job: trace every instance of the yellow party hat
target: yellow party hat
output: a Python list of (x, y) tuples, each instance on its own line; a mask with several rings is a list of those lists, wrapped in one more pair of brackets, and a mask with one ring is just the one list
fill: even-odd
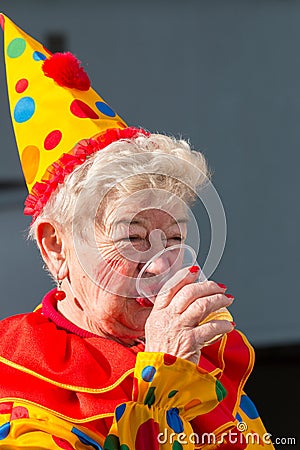
[[(90, 86), (89, 78), (77, 59), (70, 53), (57, 53), (53, 55), (41, 44), (28, 35), (18, 27), (4, 14), (0, 14), (0, 24), (4, 31), (5, 60), (6, 64), (7, 82), (12, 120), (23, 170), (30, 195), (26, 204), (25, 213), (36, 217), (57, 185), (63, 181), (65, 173), (64, 167), (67, 163), (69, 173), (77, 165), (75, 160), (63, 158), (64, 154), (70, 154), (75, 145), (83, 139), (87, 139), (114, 129), (114, 133), (107, 133), (108, 139), (101, 137), (101, 147), (92, 149), (90, 145), (86, 153), (91, 154), (113, 141), (127, 136), (125, 128), (129, 131), (126, 124), (97, 93)], [(78, 163), (84, 162), (86, 152), (81, 149)], [(49, 187), (49, 179), (53, 181)]]

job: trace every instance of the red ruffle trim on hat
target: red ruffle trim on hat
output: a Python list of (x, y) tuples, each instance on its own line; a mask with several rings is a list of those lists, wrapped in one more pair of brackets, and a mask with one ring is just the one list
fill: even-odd
[(74, 148), (72, 153), (64, 153), (59, 159), (49, 166), (45, 175), (47, 178), (35, 183), (30, 193), (26, 199), (25, 204), (24, 214), (33, 216), (32, 223), (34, 222), (48, 201), (52, 193), (57, 189), (58, 185), (63, 183), (67, 175), (73, 172), (74, 169), (85, 162), (87, 158), (96, 152), (103, 149), (112, 143), (122, 139), (132, 139), (141, 134), (147, 136), (151, 135), (147, 131), (133, 127), (129, 127), (124, 129), (115, 128), (106, 130), (106, 131), (92, 138), (80, 141)]

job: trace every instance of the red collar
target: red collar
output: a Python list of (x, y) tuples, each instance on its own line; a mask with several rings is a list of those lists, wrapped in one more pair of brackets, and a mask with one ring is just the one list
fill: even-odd
[(77, 335), (78, 336), (83, 338), (98, 337), (97, 335), (81, 328), (77, 326), (71, 322), (58, 312), (57, 307), (57, 301), (54, 294), (58, 291), (56, 288), (46, 294), (43, 299), (42, 304), (42, 314), (56, 324), (58, 328), (63, 329)]

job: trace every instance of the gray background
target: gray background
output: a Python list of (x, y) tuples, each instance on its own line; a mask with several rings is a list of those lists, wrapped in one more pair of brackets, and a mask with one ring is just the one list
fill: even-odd
[[(11, 1), (1, 0), (1, 9), (32, 36), (45, 42), (48, 33), (64, 33), (67, 37), (67, 48), (75, 53), (86, 67), (96, 89), (129, 124), (189, 138), (194, 147), (204, 152), (214, 173), (213, 182), (223, 202), (228, 223), (228, 238), (223, 258), (212, 278), (226, 284), (236, 299), (231, 309), (238, 325), (257, 347), (300, 342), (299, 269), (299, 205), (300, 79), (300, 1), (252, 0), (118, 1), (34, 1)], [(52, 283), (42, 268), (41, 260), (33, 244), (26, 242), (25, 233), (30, 221), (22, 216), (22, 205), (27, 192), (22, 189), (0, 191), (0, 282), (1, 288), (0, 317), (32, 309)], [(3, 60), (0, 63), (0, 182), (23, 179), (9, 117)], [(204, 217), (201, 226), (209, 240), (209, 228)]]

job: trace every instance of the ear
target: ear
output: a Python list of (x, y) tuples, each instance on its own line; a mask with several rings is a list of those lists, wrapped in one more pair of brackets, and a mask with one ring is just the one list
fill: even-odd
[(45, 220), (40, 222), (37, 226), (36, 235), (37, 242), (43, 259), (52, 274), (56, 278), (63, 279), (68, 275), (67, 252), (67, 242), (64, 235), (55, 222)]

